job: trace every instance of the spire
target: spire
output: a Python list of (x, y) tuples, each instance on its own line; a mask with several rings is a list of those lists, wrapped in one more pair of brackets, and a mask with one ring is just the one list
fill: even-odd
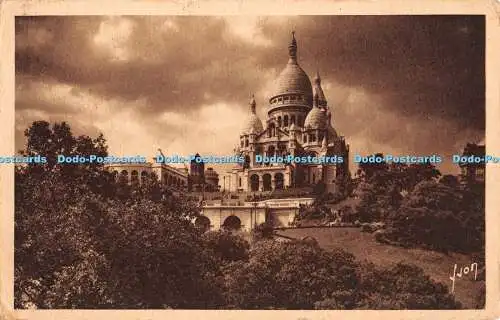
[(319, 73), (319, 68), (318, 70), (317, 68), (316, 73), (314, 80), (314, 83), (318, 85), (321, 85), (321, 79)]
[(254, 94), (252, 94), (250, 101), (250, 109), (253, 114), (256, 114), (256, 102), (254, 96)]
[(314, 95), (313, 100), (313, 107), (318, 107), (318, 103), (319, 97), (317, 91)]
[(322, 149), (325, 150), (327, 149), (327, 145), (326, 134), (323, 138), (322, 143)]
[(297, 63), (297, 43), (295, 37), (295, 31), (292, 31), (292, 39), (290, 43), (288, 48), (289, 50), (289, 63)]
[(317, 93), (318, 97), (318, 104), (323, 107), (326, 107), (327, 105), (326, 97), (325, 96), (321, 86), (321, 79), (319, 74), (319, 70), (317, 69), (314, 81), (313, 91), (316, 96)]

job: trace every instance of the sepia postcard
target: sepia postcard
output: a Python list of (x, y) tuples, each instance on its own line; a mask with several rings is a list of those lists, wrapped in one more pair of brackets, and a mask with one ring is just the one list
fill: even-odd
[(2, 143), (0, 147), (1, 264), (0, 319), (256, 319), (363, 319), (367, 317), (402, 319), (495, 319), (500, 317), (499, 205), (500, 185), (500, 1), (423, 1), (403, 3), (396, 1), (6, 1), (0, 2), (1, 61), (0, 114)]

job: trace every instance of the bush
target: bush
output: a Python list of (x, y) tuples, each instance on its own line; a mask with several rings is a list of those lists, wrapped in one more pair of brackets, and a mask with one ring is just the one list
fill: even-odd
[(253, 241), (259, 241), (265, 239), (270, 239), (273, 237), (274, 233), (274, 228), (271, 222), (265, 222), (260, 224), (255, 227), (252, 231), (252, 237)]
[(219, 259), (223, 262), (227, 262), (234, 261), (243, 260), (248, 258), (248, 251), (250, 247), (249, 243), (244, 239), (240, 236), (232, 233), (232, 232), (224, 230), (217, 230), (204, 233), (202, 237), (203, 240), (207, 246), (215, 255)]

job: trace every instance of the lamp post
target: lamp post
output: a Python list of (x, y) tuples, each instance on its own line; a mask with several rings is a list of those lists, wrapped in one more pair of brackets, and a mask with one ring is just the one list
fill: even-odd
[(254, 211), (253, 216), (253, 222), (252, 229), (255, 228), (256, 224), (257, 224), (256, 220), (257, 214), (256, 209), (257, 205), (257, 201), (256, 203), (254, 198), (253, 207), (254, 208), (253, 211)]

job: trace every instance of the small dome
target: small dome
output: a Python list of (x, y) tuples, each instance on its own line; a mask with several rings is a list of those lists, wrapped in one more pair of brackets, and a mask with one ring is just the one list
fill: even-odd
[(326, 127), (326, 114), (324, 110), (317, 107), (313, 107), (311, 111), (308, 114), (306, 118), (304, 123), (304, 127), (307, 129), (325, 129)]
[(248, 116), (245, 122), (242, 130), (242, 134), (248, 134), (253, 133), (257, 134), (263, 131), (263, 127), (262, 122), (256, 113), (256, 102), (253, 94), (252, 96), (249, 104), (250, 108), (250, 111)]
[(250, 113), (250, 114), (247, 118), (244, 124), (242, 132), (244, 134), (248, 134), (253, 133), (257, 134), (263, 131), (263, 126), (261, 121), (259, 117), (255, 114), (254, 113)]

